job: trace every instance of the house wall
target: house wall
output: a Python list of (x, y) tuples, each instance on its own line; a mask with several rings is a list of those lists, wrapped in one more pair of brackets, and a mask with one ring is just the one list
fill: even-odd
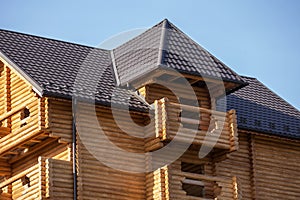
[(261, 135), (254, 135), (252, 139), (253, 141), (253, 162), (254, 170), (253, 168), (254, 182), (254, 193), (256, 199), (287, 199), (291, 200), (300, 198), (300, 169), (299, 171), (300, 163), (300, 143), (291, 140), (287, 140), (279, 138), (271, 138)]
[[(78, 161), (77, 165), (78, 175), (78, 199), (145, 199), (145, 192), (146, 182), (145, 173), (131, 173), (124, 171), (119, 171), (104, 164), (96, 157), (99, 155), (106, 159), (107, 162), (122, 166), (123, 165), (129, 166), (134, 171), (135, 168), (145, 169), (145, 157), (138, 159), (129, 155), (129, 154), (124, 157), (118, 156), (116, 149), (112, 148), (117, 146), (127, 152), (141, 153), (142, 155), (145, 151), (145, 143), (143, 138), (134, 137), (121, 130), (115, 122), (110, 110), (104, 107), (85, 104), (78, 104), (79, 108), (77, 114), (77, 125), (78, 129), (77, 142), (77, 155)], [(143, 127), (132, 127), (123, 111), (116, 111), (119, 118), (119, 123), (130, 129), (132, 134), (134, 133), (141, 136), (144, 134)], [(131, 114), (134, 121), (142, 125), (145, 119), (146, 118), (139, 114)], [(101, 125), (104, 134), (113, 144), (107, 143), (99, 138), (100, 133), (99, 125)], [(92, 118), (93, 112), (97, 117), (95, 122)], [(105, 150), (105, 153), (104, 153), (99, 149)], [(93, 108), (95, 108), (95, 114)]]
[[(223, 161), (215, 163), (215, 174), (218, 176), (228, 178), (235, 176), (237, 177), (238, 182), (242, 197), (243, 200), (252, 199), (252, 181), (251, 183), (252, 175), (251, 150), (251, 142), (248, 135), (244, 133), (239, 133), (239, 148), (237, 151), (233, 152), (229, 155), (229, 158)], [(223, 187), (222, 190), (221, 199), (232, 199), (232, 195), (231, 188)]]
[[(72, 179), (72, 166), (66, 167), (59, 167), (51, 169), (46, 167), (46, 160), (50, 158), (54, 159), (48, 163), (62, 160), (70, 164), (71, 151), (70, 144), (59, 141), (59, 136), (51, 135), (49, 127), (48, 104), (48, 99), (44, 97), (40, 97), (32, 90), (32, 86), (10, 66), (2, 60), (0, 63), (0, 116), (2, 117), (10, 113), (12, 113), (2, 121), (0, 128), (0, 184), (6, 181), (12, 180), (9, 185), (3, 188), (0, 194), (0, 199), (39, 199), (46, 198), (46, 190), (58, 183), (57, 179), (52, 176), (45, 177), (46, 172), (53, 175), (53, 170), (61, 171)], [(25, 118), (24, 110), (28, 108), (29, 114)], [(45, 185), (45, 180), (50, 180), (49, 185)], [(29, 184), (24, 183), (25, 175), (27, 180)], [(47, 195), (51, 199), (49, 195), (54, 193), (49, 191)], [(71, 191), (70, 197), (74, 193)]]
[[(130, 155), (124, 157), (120, 157), (113, 145), (128, 152), (141, 154), (161, 148), (165, 144), (157, 139), (144, 139), (143, 135), (154, 136), (155, 126), (145, 126), (156, 116), (150, 114), (131, 112), (130, 117), (120, 110), (115, 110), (119, 123), (117, 125), (110, 109), (106, 107), (80, 103), (76, 119), (78, 127), (76, 146), (78, 185), (78, 199), (179, 199), (198, 199), (191, 197), (187, 197), (182, 184), (187, 179), (187, 174), (182, 173), (182, 162), (204, 165), (204, 174), (195, 175), (194, 179), (202, 180), (204, 185), (206, 198), (231, 199), (300, 199), (300, 142), (239, 130), (239, 150), (230, 153), (225, 150), (213, 152), (203, 159), (198, 158), (199, 146), (194, 145), (177, 160), (169, 165), (148, 173), (133, 173), (117, 170), (104, 164), (99, 160), (98, 154), (110, 162), (120, 166), (129, 166), (131, 170), (146, 169), (151, 162), (151, 157), (145, 156), (140, 159)], [(39, 97), (32, 89), (31, 85), (9, 66), (0, 61), (0, 116), (14, 109), (21, 108), (2, 122), (2, 127), (10, 128), (10, 132), (6, 132), (1, 128), (0, 149), (0, 184), (9, 178), (18, 177), (9, 186), (5, 187), (0, 195), (0, 199), (73, 199), (72, 148), (72, 101), (53, 98)], [(140, 92), (150, 104), (157, 100), (166, 97), (172, 102), (179, 102), (172, 92), (162, 86), (153, 84), (141, 88)], [(210, 109), (211, 104), (207, 88), (194, 88), (201, 107)], [(109, 144), (99, 139), (99, 125), (101, 125), (104, 134), (113, 144)], [(30, 112), (30, 117), (22, 121), (20, 112), (26, 107)], [(30, 184), (23, 184), (21, 178), (25, 176), (29, 178)], [(131, 131), (129, 135), (120, 128), (120, 125)], [(19, 150), (13, 149), (10, 153), (5, 149), (18, 146)], [(131, 118), (140, 126), (132, 126)], [(93, 121), (91, 113), (96, 115), (96, 121)], [(105, 154), (98, 149), (106, 149)], [(202, 119), (210, 117), (202, 115)], [(220, 186), (222, 190), (218, 196)]]
[[(300, 145), (299, 141), (289, 140), (283, 138), (275, 137), (259, 134), (254, 132), (248, 133), (245, 131), (239, 131), (239, 150), (230, 154), (229, 158), (216, 164), (216, 175), (218, 176), (227, 177), (236, 176), (238, 180), (240, 193), (241, 193), (242, 199), (271, 199), (298, 199), (300, 194), (300, 180), (299, 176), (300, 158)], [(230, 193), (224, 192), (229, 189), (225, 189), (221, 196), (221, 199), (230, 199)]]

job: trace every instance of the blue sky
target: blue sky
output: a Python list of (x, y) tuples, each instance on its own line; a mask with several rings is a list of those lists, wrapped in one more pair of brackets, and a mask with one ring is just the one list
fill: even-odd
[(68, 41), (92, 46), (96, 46), (106, 39), (118, 33), (137, 28), (143, 28), (152, 26), (165, 18), (167, 18), (187, 34), (238, 73), (242, 75), (252, 76), (257, 78), (291, 104), (300, 109), (300, 36), (300, 1), (294, 0), (221, 0), (169, 1), (156, 0), (148, 1), (137, 0), (115, 1), (90, 1), (51, 0), (46, 1), (34, 0), (23, 1), (19, 0), (12, 1), (2, 1), (0, 28), (17, 31)]

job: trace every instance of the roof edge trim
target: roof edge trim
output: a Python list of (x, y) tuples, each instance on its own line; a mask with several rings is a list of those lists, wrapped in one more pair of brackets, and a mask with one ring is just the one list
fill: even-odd
[(116, 64), (115, 59), (114, 53), (113, 50), (110, 50), (110, 55), (112, 63), (113, 73), (114, 71), (114, 77), (116, 81), (116, 85), (119, 86), (120, 86), (120, 79), (118, 73)]
[(34, 91), (35, 92), (41, 97), (43, 96), (43, 88), (33, 79), (24, 71), (16, 64), (10, 59), (1, 51), (0, 52), (0, 57), (1, 57), (12, 67), (24, 78), (31, 84), (33, 88), (32, 88)]
[(258, 134), (263, 135), (269, 137), (275, 137), (283, 139), (287, 139), (295, 141), (299, 141), (300, 143), (300, 138), (299, 136), (295, 136), (290, 134), (286, 134), (284, 135), (280, 133), (272, 133), (253, 128), (245, 127), (238, 125), (238, 130), (244, 132), (248, 132), (254, 134)]

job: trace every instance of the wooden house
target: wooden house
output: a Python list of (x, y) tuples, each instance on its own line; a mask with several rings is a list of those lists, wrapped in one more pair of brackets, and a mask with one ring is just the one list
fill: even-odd
[(189, 37), (167, 20), (163, 21), (113, 50), (107, 50), (0, 29), (0, 200), (43, 199), (107, 199), (116, 200), (127, 199), (164, 200), (263, 199), (300, 199), (300, 112), (271, 91), (255, 78), (240, 76)]

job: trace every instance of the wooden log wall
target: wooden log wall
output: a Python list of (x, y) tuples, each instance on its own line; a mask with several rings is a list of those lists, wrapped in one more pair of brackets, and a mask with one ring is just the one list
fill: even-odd
[(47, 122), (49, 131), (51, 134), (51, 136), (55, 137), (60, 138), (60, 142), (65, 143), (72, 143), (72, 105), (71, 101), (64, 100), (52, 98), (48, 98), (48, 105), (47, 109), (48, 111), (48, 115)]
[[(30, 181), (30, 187), (24, 186), (20, 178), (13, 182), (12, 187), (12, 195), (11, 199), (41, 199), (39, 195), (46, 193), (44, 190), (44, 186), (38, 180), (44, 177), (38, 177), (41, 172), (44, 176), (46, 167), (45, 162), (42, 167), (40, 166), (42, 161), (41, 156), (45, 157), (49, 157), (57, 160), (62, 160), (67, 163), (71, 167), (64, 168), (64, 175), (71, 174), (71, 177), (68, 181), (72, 180), (72, 170), (70, 157), (71, 155), (71, 149), (69, 145), (63, 144), (58, 143), (58, 141), (52, 138), (48, 138), (43, 142), (33, 147), (26, 153), (21, 156), (14, 158), (9, 161), (10, 167), (12, 170), (10, 178), (14, 178), (18, 177), (22, 174), (28, 177)], [(10, 192), (6, 192), (0, 195), (1, 199), (4, 195), (8, 195)], [(71, 187), (69, 185), (65, 187)], [(43, 162), (46, 160), (44, 158)]]
[(73, 183), (72, 164), (70, 161), (66, 161), (49, 158), (42, 157), (40, 156), (37, 160), (34, 165), (21, 172), (14, 177), (12, 177), (12, 194), (10, 195), (7, 193), (2, 193), (0, 196), (1, 199), (51, 199), (66, 199), (73, 200)]
[(39, 98), (35, 92), (32, 89), (31, 85), (24, 79), (12, 68), (4, 64), (0, 69), (0, 80), (1, 84), (0, 93), (1, 93), (0, 114), (2, 125), (0, 129), (0, 156), (9, 155), (7, 158), (12, 157), (20, 152), (15, 149), (27, 148), (24, 146), (31, 146), (36, 143), (36, 139), (41, 140), (46, 137), (42, 136), (46, 123), (45, 98)]
[[(93, 113), (92, 107), (86, 104), (82, 104), (77, 114), (77, 126), (80, 126), (80, 129), (85, 132), (84, 144), (82, 141), (83, 133), (81, 133), (77, 136), (77, 140), (78, 176), (78, 199), (117, 199), (146, 199), (145, 188), (146, 182), (145, 173), (135, 173), (123, 172), (106, 166), (94, 157), (85, 146), (87, 145), (94, 148), (97, 153), (97, 149), (106, 149), (107, 154), (105, 156), (109, 161), (119, 165), (124, 165), (129, 166), (133, 169), (142, 167), (145, 168), (145, 159), (141, 160), (136, 160), (132, 157), (126, 157), (122, 158), (118, 156), (118, 153), (114, 151), (111, 144), (96, 140), (99, 133), (98, 124), (91, 123), (91, 117)], [(106, 135), (113, 144), (129, 152), (141, 153), (145, 152), (145, 144), (144, 139), (131, 136), (119, 129), (119, 128), (115, 122), (110, 110), (104, 107), (97, 106), (96, 109), (97, 120), (103, 129)], [(132, 127), (128, 122), (128, 118), (124, 114), (124, 110), (118, 113), (120, 120), (122, 120), (118, 122), (131, 129), (132, 133), (144, 135), (143, 127), (137, 128)], [(144, 116), (131, 114), (135, 122), (139, 122), (142, 124), (145, 120)]]
[(298, 142), (284, 140), (279, 138), (275, 139), (262, 135), (253, 135), (252, 139), (253, 147), (252, 145), (253, 157), (253, 177), (255, 196), (256, 199), (284, 199), (289, 200), (296, 199), (300, 199), (300, 143)]
[(26, 154), (26, 153), (21, 156), (17, 158), (12, 159), (10, 162), (12, 169), (12, 174), (13, 176), (18, 174), (25, 170), (29, 167), (37, 163), (38, 157), (42, 156), (45, 157), (53, 158), (61, 160), (70, 161), (71, 153), (71, 149), (69, 145), (65, 144), (61, 144), (56, 141), (58, 140), (54, 140), (50, 138), (31, 149), (31, 152)]
[(39, 127), (39, 114), (40, 116), (39, 109), (39, 99), (36, 94), (37, 93), (33, 92), (31, 86), (21, 79), (18, 74), (12, 71), (10, 75), (10, 79), (11, 101), (11, 107), (14, 108), (20, 105), (25, 105), (27, 109), (28, 108), (30, 113), (28, 119), (23, 121), (19, 119), (23, 117), (19, 114), (17, 115), (13, 115), (12, 120), (12, 134), (16, 131), (20, 131), (21, 127), (25, 129), (29, 126), (36, 130), (41, 129), (41, 127)]
[(50, 158), (45, 160), (45, 165), (46, 169), (45, 178), (45, 197), (48, 199), (56, 200), (57, 199), (63, 199), (72, 200), (73, 198), (73, 182), (72, 163), (69, 161), (60, 160), (56, 159)]
[(146, 200), (169, 200), (170, 198), (170, 189), (169, 168), (168, 166), (164, 166), (152, 172), (146, 174)]
[(28, 168), (22, 177), (16, 181), (12, 183), (12, 199), (40, 199), (40, 173), (40, 168), (39, 163)]
[[(170, 186), (170, 195), (171, 199), (183, 199), (181, 200), (196, 199), (200, 200), (203, 199), (216, 199), (214, 198), (222, 199), (220, 195), (227, 188), (233, 188), (230, 190), (232, 197), (234, 192), (233, 187), (232, 177), (222, 178), (215, 174), (215, 167), (211, 155), (199, 160), (198, 156), (199, 148), (194, 147), (189, 148), (181, 158), (176, 161), (169, 166)], [(191, 185), (203, 184), (204, 190), (203, 195), (200, 194), (201, 190), (198, 188), (193, 189), (193, 193), (199, 196), (191, 196), (191, 194), (187, 195), (187, 193), (184, 189), (183, 184), (186, 183), (192, 183), (187, 185), (186, 189), (189, 187), (194, 187)]]
[[(227, 180), (235, 175), (238, 179), (240, 184), (239, 185), (242, 191), (242, 195), (243, 199), (248, 200), (252, 199), (251, 176), (251, 168), (250, 146), (250, 142), (247, 134), (239, 133), (239, 151), (233, 152), (229, 155), (229, 159), (223, 160), (225, 161), (215, 163), (215, 175), (226, 178)], [(221, 199), (233, 199), (233, 193), (231, 187), (225, 187), (227, 183), (221, 183), (222, 189)]]
[[(178, 160), (169, 167), (166, 171), (171, 177), (170, 187), (167, 190), (164, 183), (164, 173), (161, 168), (147, 175), (147, 199), (154, 199), (153, 195), (158, 199), (164, 199), (168, 198), (175, 199), (202, 199), (197, 197), (186, 196), (186, 192), (182, 189), (182, 182), (184, 178), (181, 171), (181, 160)], [(176, 107), (168, 106), (166, 101), (160, 102), (161, 101), (156, 101), (155, 105), (157, 109), (155, 112), (155, 119), (159, 122), (156, 126), (156, 135), (161, 139), (167, 138), (168, 139), (172, 139), (177, 131), (180, 124), (178, 121), (179, 111)], [(223, 132), (217, 144), (219, 148), (234, 151), (238, 148), (237, 127), (235, 112), (231, 110), (226, 116)], [(170, 104), (174, 104), (178, 103), (178, 100), (170, 90), (158, 84), (153, 84), (140, 88), (139, 93), (143, 95), (148, 103), (152, 103), (156, 100), (166, 97)], [(199, 105), (205, 109), (211, 109), (211, 104), (209, 94), (207, 88), (194, 87), (194, 90), (198, 98)], [(211, 176), (213, 175), (212, 160), (199, 160), (197, 156), (190, 152), (186, 152), (184, 160), (192, 163), (198, 160), (198, 163), (205, 163), (205, 173)], [(234, 185), (235, 183), (232, 176), (218, 183), (224, 186), (225, 193), (227, 188), (231, 188), (228, 191), (233, 199), (235, 190), (234, 189)], [(206, 131), (210, 122), (210, 113), (201, 112), (201, 123), (199, 128)], [(215, 191), (216, 183), (215, 185), (208, 181), (205, 186), (207, 197), (213, 197), (217, 191)], [(148, 139), (145, 145), (156, 147), (151, 150), (156, 150), (164, 145), (157, 138), (152, 140)], [(204, 134), (197, 134), (196, 141), (198, 136), (198, 145), (200, 145), (204, 138)], [(167, 113), (165, 117), (163, 114), (164, 110)], [(181, 92), (185, 95), (184, 88)], [(164, 118), (166, 121), (164, 126), (163, 122)], [(185, 96), (186, 100), (191, 97)]]
[[(151, 104), (152, 103), (156, 100), (166, 97), (172, 102), (178, 102), (177, 98), (170, 89), (158, 84), (151, 84), (143, 87), (139, 89), (140, 93), (145, 96), (146, 101)], [(199, 105), (204, 108), (210, 108), (211, 104), (209, 95), (208, 91), (206, 87), (193, 87), (195, 93), (199, 101)], [(174, 84), (174, 87), (181, 93), (183, 98), (187, 99), (191, 99), (192, 98), (188, 95), (189, 93), (185, 90), (187, 89), (179, 86), (181, 85), (177, 84)], [(169, 85), (170, 83), (166, 84)]]
[[(239, 150), (230, 154), (229, 159), (216, 163), (216, 176), (229, 177), (236, 176), (239, 183), (239, 193), (242, 199), (298, 199), (300, 194), (299, 181), (300, 153), (299, 155), (300, 147), (299, 142), (280, 138), (276, 138), (254, 133), (246, 133), (243, 131), (239, 133)], [(226, 188), (222, 194), (222, 199), (232, 199), (231, 188)]]
[[(40, 199), (41, 184), (37, 184), (37, 173), (40, 172), (38, 161), (39, 156), (45, 156), (63, 160), (71, 161), (71, 149), (68, 143), (60, 144), (59, 135), (51, 138), (47, 136), (50, 131), (48, 115), (49, 111), (48, 98), (40, 98), (32, 89), (31, 85), (12, 68), (1, 61), (0, 66), (0, 115), (2, 122), (0, 129), (0, 162), (0, 185), (7, 180), (12, 180), (24, 173), (31, 181), (32, 185), (26, 189), (21, 182), (20, 178), (3, 188), (0, 195), (0, 199)], [(28, 109), (29, 112), (26, 114), (24, 109)]]
[[(232, 124), (231, 119), (232, 115), (230, 114), (218, 112), (214, 112), (215, 118), (218, 121), (225, 120), (223, 126), (224, 127), (217, 127), (220, 129), (222, 128), (222, 132), (218, 138), (213, 133), (206, 133), (210, 132), (209, 127), (210, 121), (211, 121), (210, 117), (201, 116), (200, 126), (202, 129), (197, 131), (196, 135), (193, 141), (193, 144), (197, 144), (199, 145), (203, 144), (205, 138), (207, 135), (207, 140), (206, 145), (214, 146), (216, 148), (227, 149), (231, 148), (230, 138), (232, 134), (231, 124)], [(195, 124), (200, 123), (198, 119), (194, 120), (189, 118), (181, 119), (181, 122), (178, 121), (179, 117), (179, 112), (180, 106), (176, 104), (170, 103), (167, 102), (167, 111), (168, 127), (167, 131), (170, 138), (171, 139), (175, 137), (177, 133), (178, 129), (177, 127), (183, 125), (183, 131), (181, 134), (184, 136), (179, 140), (185, 141), (190, 135), (191, 130), (189, 128), (185, 128), (183, 124)], [(183, 106), (182, 109), (192, 113), (197, 112), (198, 108), (194, 108), (189, 106)], [(200, 111), (201, 115), (205, 114), (209, 116), (211, 113), (211, 111), (207, 109), (201, 109)]]
[(4, 63), (0, 61), (0, 115), (4, 114), (6, 112), (5, 103), (5, 88), (6, 84), (5, 71), (5, 67)]

